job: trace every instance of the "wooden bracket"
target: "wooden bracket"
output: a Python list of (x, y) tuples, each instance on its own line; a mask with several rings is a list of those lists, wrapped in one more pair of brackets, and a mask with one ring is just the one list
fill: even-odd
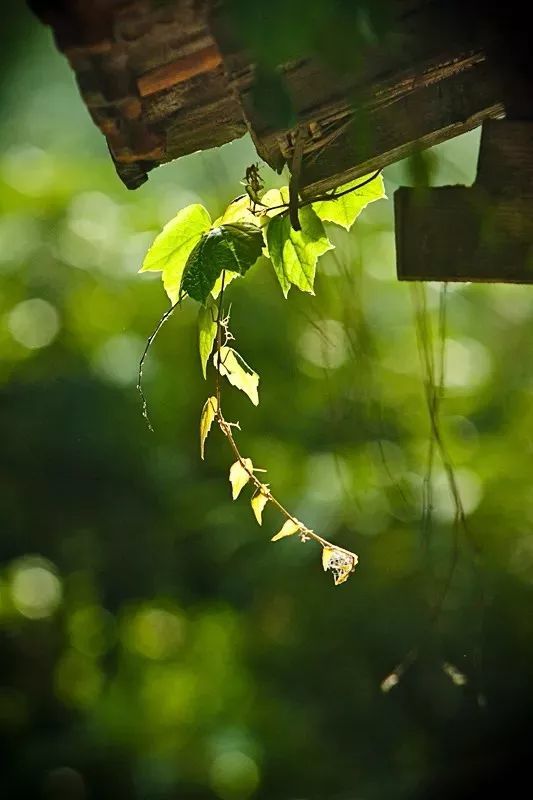
[(397, 273), (400, 280), (533, 283), (533, 121), (488, 120), (483, 124), (476, 182), (471, 188), (454, 186), (427, 189), (399, 188), (394, 196), (396, 231)]

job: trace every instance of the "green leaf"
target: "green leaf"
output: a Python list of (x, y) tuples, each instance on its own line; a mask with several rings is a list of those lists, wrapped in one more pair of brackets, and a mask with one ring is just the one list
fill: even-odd
[(217, 308), (213, 299), (209, 297), (205, 306), (201, 305), (198, 316), (199, 350), (203, 375), (206, 379), (206, 373), (207, 363), (211, 354), (217, 331)]
[(219, 295), (222, 289), (222, 283), (225, 289), (235, 278), (239, 277), (238, 273), (227, 270), (225, 270), (219, 276), (216, 281), (211, 291), (211, 296), (216, 299)]
[(180, 296), (188, 295), (201, 303), (205, 303), (223, 269), (243, 275), (255, 262), (261, 253), (264, 242), (261, 229), (256, 226), (245, 223), (228, 223), (213, 228), (204, 234), (190, 254), (184, 269), (180, 290)]
[(245, 393), (256, 407), (259, 403), (258, 392), (259, 375), (251, 369), (237, 352), (233, 348), (223, 345), (220, 349), (220, 366), (219, 363), (218, 352), (215, 353), (213, 359), (215, 367), (218, 368), (221, 375), (226, 376), (231, 384)]
[(302, 230), (296, 231), (292, 228), (288, 215), (278, 216), (271, 219), (267, 228), (267, 239), (268, 253), (285, 297), (286, 297), (292, 284), (304, 291), (314, 294), (314, 283), (317, 258), (334, 247), (327, 237), (323, 224), (310, 206), (306, 206), (298, 211)]
[(200, 452), (202, 460), (204, 459), (205, 451), (205, 443), (218, 409), (217, 397), (213, 396), (208, 398), (202, 410), (200, 425)]
[(155, 239), (147, 253), (140, 271), (163, 271), (162, 277), (165, 290), (173, 305), (178, 299), (184, 269), (190, 254), (204, 233), (211, 226), (211, 219), (206, 209), (201, 204), (193, 204), (179, 211), (173, 219), (167, 223)]
[[(382, 175), (381, 174), (363, 186), (342, 196), (337, 199), (317, 202), (312, 207), (321, 220), (332, 222), (349, 230), (363, 209), (370, 203), (386, 197)], [(334, 191), (343, 192), (366, 181), (371, 176), (363, 176), (342, 186)]]

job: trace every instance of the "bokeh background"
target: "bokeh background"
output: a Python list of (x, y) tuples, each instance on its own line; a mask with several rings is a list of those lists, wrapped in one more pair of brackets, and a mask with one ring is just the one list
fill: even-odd
[[(455, 465), (470, 528), (482, 551), (477, 566), (462, 536), (455, 570), (438, 619), (429, 623), (430, 609), (446, 583), (454, 547), (454, 508), (441, 464), (436, 462), (431, 537), (420, 520), (429, 431), (410, 288), (396, 281), (391, 199), (370, 205), (349, 234), (332, 228), (336, 250), (320, 259), (315, 298), (293, 290), (285, 302), (270, 266), (264, 261), (231, 286), (232, 326), (240, 352), (261, 375), (259, 408), (228, 386), (226, 416), (241, 421), (241, 450), (263, 467), (280, 499), (311, 527), (360, 555), (358, 570), (345, 585), (335, 588), (313, 543), (268, 542), (281, 520), (267, 508), (263, 528), (256, 526), (246, 493), (232, 503), (227, 473), (232, 456), (220, 434), (212, 432), (205, 464), (199, 458), (198, 419), (213, 378), (200, 373), (194, 304), (186, 302), (161, 333), (149, 357), (144, 377), (155, 433), (146, 428), (135, 387), (139, 354), (168, 303), (157, 275), (137, 274), (145, 251), (159, 228), (185, 204), (202, 201), (215, 218), (242, 189), (238, 183), (256, 155), (248, 138), (161, 168), (137, 192), (128, 192), (116, 177), (102, 137), (89, 120), (66, 62), (23, 4), (9, 3), (4, 12), (9, 36), (1, 55), (0, 182), (0, 796), (7, 798), (197, 800), (476, 797), (488, 788), (509, 787), (509, 776), (523, 767), (531, 746), (533, 639), (533, 435), (533, 293), (529, 287), (456, 285), (447, 290), (446, 366), (441, 428)], [(476, 132), (431, 150), (424, 163), (432, 185), (473, 182), (480, 134)], [(420, 173), (418, 160), (385, 169), (387, 196)], [(415, 646), (418, 656), (397, 685), (383, 693), (381, 682)], [(437, 326), (441, 287), (427, 284), (428, 318)], [(280, 178), (263, 170), (267, 185), (280, 185)]]

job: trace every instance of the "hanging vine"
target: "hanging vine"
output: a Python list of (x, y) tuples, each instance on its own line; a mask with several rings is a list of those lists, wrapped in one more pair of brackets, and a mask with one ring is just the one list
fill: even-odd
[(344, 584), (359, 562), (356, 554), (329, 541), (304, 524), (281, 503), (268, 484), (257, 476), (263, 472), (241, 453), (233, 431), (241, 429), (239, 423), (226, 420), (223, 413), (223, 378), (247, 395), (254, 406), (259, 404), (259, 377), (233, 345), (235, 340), (230, 330), (230, 312), (224, 304), (228, 286), (235, 278), (244, 276), (262, 254), (270, 260), (285, 298), (293, 286), (313, 295), (317, 259), (332, 248), (323, 223), (329, 221), (349, 230), (363, 209), (371, 202), (385, 197), (383, 181), (379, 171), (318, 197), (302, 200), (286, 187), (265, 190), (256, 164), (248, 168), (243, 182), (246, 192), (231, 203), (221, 217), (212, 222), (206, 209), (198, 203), (184, 208), (166, 225), (154, 241), (145, 258), (141, 271), (160, 271), (171, 306), (161, 318), (148, 340), (139, 365), (138, 387), (142, 400), (143, 413), (151, 429), (146, 399), (142, 388), (143, 366), (150, 348), (158, 333), (180, 303), (187, 297), (200, 303), (198, 316), (200, 361), (204, 379), (210, 362), (215, 370), (215, 393), (206, 400), (200, 418), (200, 455), (204, 458), (207, 437), (215, 421), (227, 441), (235, 459), (228, 472), (233, 500), (237, 499), (248, 483), (252, 485), (251, 508), (260, 526), (265, 505), (271, 504), (285, 520), (278, 532), (271, 537), (272, 542), (295, 535), (302, 543), (312, 541), (320, 545), (323, 569), (332, 573), (335, 585)]

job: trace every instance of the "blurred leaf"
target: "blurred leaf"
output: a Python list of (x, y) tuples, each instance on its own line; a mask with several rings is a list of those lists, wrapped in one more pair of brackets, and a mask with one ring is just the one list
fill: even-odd
[(204, 405), (201, 416), (200, 427), (200, 450), (202, 461), (204, 458), (205, 442), (209, 433), (218, 408), (217, 398), (213, 396), (210, 396)]
[(173, 305), (178, 299), (184, 269), (190, 254), (200, 239), (203, 233), (209, 229), (211, 224), (210, 216), (206, 209), (200, 204), (193, 204), (179, 211), (173, 219), (167, 223), (155, 239), (147, 253), (140, 271), (163, 271), (162, 277), (165, 290)]
[(300, 526), (290, 518), (284, 524), (278, 533), (274, 535), (271, 539), (273, 542), (281, 539), (285, 537), (290, 536), (296, 533), (300, 530)]
[(223, 345), (220, 349), (220, 364), (219, 366), (218, 352), (214, 353), (213, 361), (216, 368), (218, 368), (221, 375), (227, 377), (231, 384), (245, 393), (256, 407), (259, 403), (258, 392), (259, 375), (253, 371), (233, 348)]
[(287, 296), (292, 283), (303, 291), (314, 294), (314, 283), (316, 268), (316, 263), (319, 256), (334, 247), (327, 237), (323, 224), (311, 207), (303, 207), (299, 213), (301, 231), (296, 231), (292, 228), (288, 215), (277, 216), (270, 220), (267, 229), (267, 238), (268, 252), (285, 297)]
[(249, 473), (253, 471), (253, 465), (250, 458), (243, 459), (244, 465), (239, 461), (236, 462), (230, 467), (229, 478), (232, 488), (232, 496), (233, 500), (237, 499), (243, 487), (247, 484), (250, 479), (250, 475)]
[(190, 254), (184, 269), (180, 290), (181, 295), (186, 294), (201, 303), (205, 303), (223, 269), (243, 275), (255, 262), (261, 253), (263, 242), (262, 232), (257, 226), (244, 223), (228, 223), (213, 228), (203, 235)]
[[(382, 175), (381, 174), (365, 185), (334, 200), (330, 200), (314, 203), (312, 207), (321, 220), (332, 222), (349, 230), (363, 209), (370, 203), (386, 197)], [(343, 192), (366, 181), (370, 176), (364, 176), (341, 186), (335, 192)]]
[(264, 493), (260, 491), (252, 497), (251, 502), (251, 506), (254, 514), (259, 525), (262, 525), (262, 514), (265, 507), (268, 501), (268, 499)]
[(215, 303), (212, 298), (208, 298), (206, 305), (200, 307), (198, 316), (199, 350), (203, 375), (206, 379), (206, 373), (207, 363), (211, 354), (217, 331), (217, 308)]
[(257, 65), (250, 93), (250, 99), (256, 115), (264, 125), (277, 129), (286, 129), (291, 128), (296, 124), (297, 119), (283, 73), (279, 68)]

